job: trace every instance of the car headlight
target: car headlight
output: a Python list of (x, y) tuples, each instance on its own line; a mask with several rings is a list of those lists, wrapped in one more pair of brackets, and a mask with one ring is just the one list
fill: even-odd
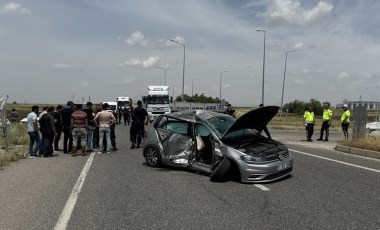
[(169, 110), (170, 109), (166, 107), (162, 110), (165, 112), (168, 112)]
[(260, 157), (256, 157), (248, 155), (242, 155), (241, 158), (244, 162), (249, 163), (262, 163), (262, 159)]
[(152, 112), (153, 110), (153, 108), (152, 107), (148, 107), (147, 110), (147, 112)]

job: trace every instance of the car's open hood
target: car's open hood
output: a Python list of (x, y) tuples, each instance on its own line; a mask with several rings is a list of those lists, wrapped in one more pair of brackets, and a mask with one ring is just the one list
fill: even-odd
[(228, 134), (235, 131), (245, 129), (253, 129), (259, 131), (263, 130), (264, 128), (277, 113), (280, 107), (276, 106), (265, 106), (267, 107), (263, 107), (256, 109), (252, 110), (246, 113), (236, 120), (233, 124), (223, 135), (222, 139)]

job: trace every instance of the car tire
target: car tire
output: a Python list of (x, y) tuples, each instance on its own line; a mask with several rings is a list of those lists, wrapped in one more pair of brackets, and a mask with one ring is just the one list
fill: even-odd
[(150, 146), (145, 149), (145, 155), (146, 163), (151, 167), (159, 167), (161, 164), (161, 157), (160, 152), (157, 148), (153, 146)]
[(231, 161), (227, 158), (225, 157), (216, 167), (210, 176), (210, 181), (217, 182), (227, 181), (227, 174), (230, 169), (232, 165)]

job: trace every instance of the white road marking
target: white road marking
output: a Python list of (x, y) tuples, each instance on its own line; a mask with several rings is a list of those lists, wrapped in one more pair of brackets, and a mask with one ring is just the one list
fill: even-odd
[(75, 206), (78, 197), (87, 175), (95, 155), (95, 153), (91, 153), (89, 158), (86, 163), (75, 185), (74, 186), (72, 191), (67, 201), (63, 210), (55, 227), (53, 228), (56, 230), (65, 230), (69, 221)]
[(370, 171), (371, 171), (375, 172), (380, 173), (380, 170), (375, 169), (362, 166), (349, 163), (341, 161), (328, 158), (311, 154), (304, 152), (296, 150), (290, 149), (289, 150), (291, 151), (302, 154), (318, 158), (334, 162), (350, 166), (363, 169)]
[(270, 189), (263, 185), (259, 184), (255, 184), (255, 188), (256, 187), (264, 191), (269, 191)]

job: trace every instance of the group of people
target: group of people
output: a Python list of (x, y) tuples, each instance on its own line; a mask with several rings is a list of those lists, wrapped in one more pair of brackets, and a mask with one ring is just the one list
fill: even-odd
[[(111, 146), (110, 141), (111, 128), (114, 134), (114, 124), (116, 120), (112, 112), (107, 110), (108, 104), (96, 105), (95, 112), (92, 108), (92, 103), (89, 101), (84, 109), (81, 104), (75, 104), (71, 101), (68, 101), (66, 107), (58, 105), (55, 111), (53, 106), (45, 106), (39, 115), (39, 107), (35, 105), (27, 117), (27, 127), (30, 138), (29, 151), (30, 159), (39, 155), (46, 157), (52, 156), (54, 151), (61, 151), (65, 154), (69, 153), (73, 156), (77, 155), (77, 149), (81, 149), (81, 155), (85, 156), (87, 152), (91, 152), (97, 147), (105, 152), (109, 152), (112, 145), (113, 151), (117, 151), (115, 139), (117, 136), (113, 135), (113, 141)], [(63, 149), (59, 149), (59, 143), (63, 133)], [(105, 136), (105, 140), (108, 145), (104, 146), (102, 141), (98, 141)], [(104, 111), (107, 111), (106, 116), (102, 116)], [(108, 128), (105, 132), (104, 127)], [(109, 135), (104, 136), (105, 133)], [(41, 132), (41, 138), (39, 134)]]
[[(95, 110), (93, 110), (91, 102), (87, 102), (85, 109), (81, 104), (75, 104), (71, 101), (68, 101), (66, 107), (58, 105), (55, 110), (53, 106), (45, 106), (39, 115), (39, 107), (36, 105), (32, 106), (32, 110), (27, 117), (27, 128), (30, 139), (29, 148), (29, 155), (31, 159), (37, 156), (51, 157), (54, 151), (62, 151), (66, 154), (70, 153), (72, 156), (76, 156), (78, 148), (83, 156), (96, 149), (99, 154), (117, 151), (116, 142), (115, 125), (118, 117), (124, 117), (124, 126), (131, 123), (130, 132), (131, 149), (140, 148), (145, 132), (145, 125), (150, 124), (150, 119), (146, 110), (142, 105), (142, 101), (138, 101), (135, 109), (131, 105), (129, 109), (118, 113), (109, 109), (107, 103), (96, 105)], [(332, 119), (332, 111), (329, 103), (324, 103), (323, 121), (320, 133), (319, 141), (328, 141), (329, 133), (329, 129)], [(314, 131), (314, 113), (312, 107), (309, 107), (304, 114), (307, 141), (311, 142)], [(345, 139), (348, 139), (348, 131), (350, 120), (350, 113), (347, 104), (344, 104), (341, 119), (341, 124)], [(232, 109), (230, 103), (224, 113), (235, 117), (236, 111)], [(266, 126), (260, 133), (264, 131), (269, 139), (272, 139)], [(63, 149), (59, 149), (59, 143), (63, 133)]]
[[(316, 140), (321, 141), (329, 141), (329, 128), (331, 124), (332, 120), (332, 116), (333, 114), (331, 109), (330, 108), (330, 103), (325, 103), (323, 104), (324, 108), (323, 115), (322, 117), (323, 121), (320, 132), (320, 137)], [(310, 107), (305, 111), (304, 116), (304, 118), (306, 130), (306, 137), (307, 141), (312, 142), (312, 138), (314, 131), (314, 113), (312, 107)], [(348, 134), (348, 130), (350, 122), (350, 112), (347, 104), (342, 105), (343, 112), (340, 119), (342, 129), (344, 136), (345, 139), (347, 140), (349, 136)]]
[[(107, 103), (96, 105), (95, 109), (92, 108), (93, 104), (87, 101), (86, 107), (82, 108), (82, 104), (75, 104), (71, 101), (68, 101), (66, 106), (59, 105), (55, 108), (52, 106), (45, 106), (40, 114), (38, 105), (32, 106), (32, 110), (27, 116), (27, 130), (30, 138), (29, 147), (29, 157), (34, 158), (37, 156), (49, 157), (53, 156), (53, 151), (63, 151), (64, 154), (71, 154), (71, 156), (77, 156), (77, 150), (80, 150), (82, 157), (96, 149), (99, 154), (117, 151), (116, 142), (115, 126), (118, 115), (115, 111), (109, 109)], [(130, 124), (130, 115), (132, 118), (130, 130), (130, 139), (132, 143), (131, 149), (139, 148), (142, 142), (144, 135), (144, 125), (149, 124), (150, 120), (147, 112), (142, 106), (142, 102), (138, 101), (135, 110), (131, 105), (128, 111), (123, 111), (124, 125)], [(59, 149), (59, 143), (63, 133), (63, 149)]]
[[(329, 128), (331, 124), (332, 120), (333, 113), (330, 107), (330, 103), (327, 102), (323, 104), (324, 108), (323, 115), (322, 117), (323, 121), (320, 132), (320, 137), (316, 140), (321, 141), (329, 141)], [(315, 125), (314, 117), (314, 113), (312, 107), (308, 107), (304, 114), (304, 118), (306, 130), (306, 141), (313, 142), (312, 138), (314, 131), (314, 123)], [(349, 138), (348, 130), (350, 122), (350, 112), (346, 103), (342, 107), (343, 111), (340, 120), (343, 133), (346, 140)], [(231, 108), (231, 104), (227, 104), (227, 108), (224, 113), (235, 117), (236, 111)], [(265, 132), (267, 138), (271, 139), (271, 136), (266, 126), (264, 129), (259, 131), (259, 133)], [(264, 106), (263, 104), (258, 105), (260, 108)]]

